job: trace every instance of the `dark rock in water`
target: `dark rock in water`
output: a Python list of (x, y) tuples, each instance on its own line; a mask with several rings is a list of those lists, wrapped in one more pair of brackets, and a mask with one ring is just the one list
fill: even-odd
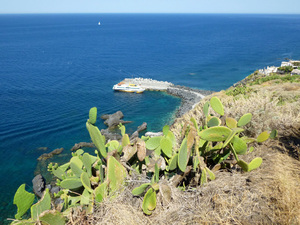
[(107, 141), (110, 140), (117, 140), (119, 141), (123, 138), (122, 137), (120, 134), (111, 132), (110, 131), (109, 129), (102, 129), (101, 132), (102, 135), (104, 135)]
[(79, 142), (81, 143), (76, 143), (71, 149), (71, 151), (75, 151), (79, 149), (84, 147), (95, 148), (95, 145), (91, 142), (92, 143), (86, 142)]
[(48, 149), (48, 147), (40, 147), (38, 148), (37, 149), (37, 150), (42, 151), (47, 151)]
[(65, 148), (59, 148), (57, 149), (56, 149), (49, 153), (45, 153), (40, 156), (37, 160), (41, 161), (42, 160), (46, 160), (53, 157), (55, 155), (57, 155), (61, 153), (64, 149)]
[(147, 123), (146, 122), (142, 122), (144, 123), (140, 126), (138, 126), (137, 131), (138, 132), (140, 132), (147, 129)]
[(56, 186), (54, 186), (50, 191), (52, 194), (57, 193), (60, 191), (60, 187)]
[(101, 116), (101, 118), (105, 120), (104, 122), (105, 126), (106, 124), (109, 128), (119, 125), (121, 122), (122, 124), (131, 123), (131, 121), (125, 121), (121, 120), (124, 116), (122, 112), (120, 111), (115, 112), (117, 113), (111, 114), (106, 114)]
[(45, 189), (45, 180), (41, 174), (37, 174), (39, 175), (36, 175), (32, 181), (33, 185), (33, 190), (36, 195), (41, 198), (43, 194), (43, 192)]

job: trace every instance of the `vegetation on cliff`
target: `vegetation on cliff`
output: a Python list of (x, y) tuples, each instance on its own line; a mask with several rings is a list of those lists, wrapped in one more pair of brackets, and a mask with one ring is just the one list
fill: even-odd
[[(136, 224), (195, 223), (268, 224), (272, 223), (287, 224), (300, 224), (300, 204), (300, 169), (299, 154), (300, 120), (298, 99), (300, 95), (300, 83), (280, 82), (276, 79), (262, 82), (261, 85), (245, 83), (245, 92), (234, 88), (216, 93), (203, 99), (194, 109), (177, 119), (171, 127), (164, 127), (162, 137), (137, 139), (134, 143), (130, 143), (124, 127), (120, 126), (123, 139), (121, 144), (114, 141), (106, 143), (96, 126), (95, 108), (91, 110), (87, 126), (97, 150), (97, 156), (93, 156), (78, 150), (69, 163), (61, 166), (51, 164), (49, 168), (59, 179), (57, 184), (65, 188), (57, 195), (64, 199), (64, 215), (69, 224), (101, 223), (116, 224)], [(269, 135), (275, 128), (278, 132), (278, 137), (265, 142)], [(76, 187), (82, 189), (75, 192)], [(44, 218), (44, 213), (39, 215)]]

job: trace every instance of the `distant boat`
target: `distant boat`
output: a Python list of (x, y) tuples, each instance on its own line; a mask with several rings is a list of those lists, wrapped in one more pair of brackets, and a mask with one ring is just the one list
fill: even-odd
[(99, 27), (101, 24), (99, 21), (98, 23)]
[(113, 90), (117, 91), (128, 92), (142, 93), (146, 90), (145, 89), (135, 84), (126, 84), (125, 82), (121, 82), (113, 86)]

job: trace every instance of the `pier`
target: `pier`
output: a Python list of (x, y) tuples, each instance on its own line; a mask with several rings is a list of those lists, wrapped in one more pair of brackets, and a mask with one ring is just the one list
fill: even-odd
[(161, 91), (165, 91), (170, 87), (174, 86), (175, 85), (171, 83), (166, 81), (159, 81), (148, 78), (132, 78), (134, 79), (129, 78), (125, 78), (122, 82), (135, 84), (140, 86), (146, 90)]

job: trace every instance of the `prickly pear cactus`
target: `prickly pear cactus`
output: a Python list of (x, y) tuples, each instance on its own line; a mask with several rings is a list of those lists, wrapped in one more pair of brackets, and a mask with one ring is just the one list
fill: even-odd
[(60, 225), (65, 225), (65, 219), (62, 214), (58, 211), (54, 210), (47, 210), (40, 215), (39, 219), (42, 223), (43, 224)]
[(252, 118), (252, 114), (250, 113), (246, 113), (248, 114), (244, 114), (239, 120), (237, 126), (241, 127), (239, 126), (244, 126), (250, 122)]
[(94, 125), (96, 123), (97, 115), (97, 109), (98, 108), (94, 107), (90, 109), (89, 114), (89, 118), (88, 122)]
[(225, 141), (229, 135), (230, 135), (232, 131), (227, 127), (221, 126), (217, 126), (219, 127), (212, 127), (204, 130), (199, 133), (200, 137), (205, 140), (210, 141), (218, 142), (219, 141)]
[(15, 194), (13, 203), (16, 205), (17, 205), (18, 210), (16, 215), (15, 216), (16, 219), (21, 219), (21, 218), (27, 211), (31, 206), (33, 203), (35, 196), (34, 194), (30, 193), (25, 190), (25, 184), (22, 184), (18, 189), (16, 193)]
[(224, 115), (224, 110), (223, 105), (220, 100), (220, 99), (216, 97), (212, 97), (210, 100), (210, 104), (214, 111), (221, 115)]
[(83, 185), (80, 179), (81, 178), (68, 178), (62, 181), (61, 182), (60, 184), (61, 188), (68, 189), (72, 190), (75, 189), (82, 187)]
[(32, 204), (31, 211), (31, 217), (33, 220), (37, 220), (42, 212), (46, 211), (51, 209), (51, 198), (49, 193), (49, 189), (46, 189), (44, 194), (40, 201), (33, 205)]
[(156, 192), (151, 188), (150, 188), (145, 195), (143, 201), (142, 208), (144, 213), (148, 215), (151, 215), (152, 214), (151, 210), (152, 212), (156, 207)]
[(94, 143), (96, 147), (100, 152), (102, 156), (106, 158), (107, 156), (107, 151), (105, 146), (105, 142), (103, 137), (101, 133), (97, 127), (93, 125), (88, 122), (87, 121), (86, 126), (88, 130), (93, 143)]
[(120, 189), (124, 183), (126, 175), (127, 175), (126, 170), (113, 156), (110, 156), (108, 160), (107, 167), (107, 178), (109, 182), (109, 186), (110, 192), (114, 193)]
[(132, 194), (136, 196), (140, 195), (145, 191), (147, 187), (151, 185), (151, 183), (145, 183), (143, 184), (138, 187), (137, 187), (132, 190)]
[(187, 139), (185, 138), (182, 142), (178, 155), (178, 165), (179, 169), (183, 172), (187, 169), (186, 168), (188, 161), (187, 144)]

